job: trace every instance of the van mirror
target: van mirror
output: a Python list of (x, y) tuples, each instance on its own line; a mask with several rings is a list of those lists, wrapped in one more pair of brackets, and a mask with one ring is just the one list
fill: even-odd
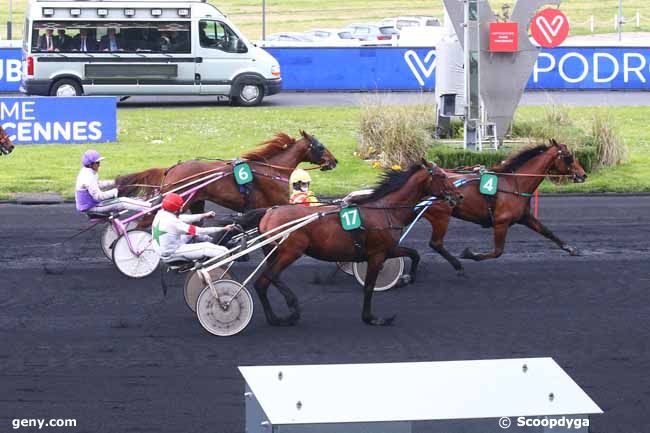
[(247, 48), (246, 44), (241, 40), (237, 40), (236, 49), (237, 52), (240, 53), (245, 53), (248, 51)]

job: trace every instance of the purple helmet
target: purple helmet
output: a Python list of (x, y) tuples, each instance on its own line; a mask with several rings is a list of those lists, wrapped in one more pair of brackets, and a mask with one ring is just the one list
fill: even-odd
[(82, 165), (85, 166), (89, 166), (94, 163), (100, 161), (104, 159), (97, 150), (88, 150), (83, 154), (82, 159)]

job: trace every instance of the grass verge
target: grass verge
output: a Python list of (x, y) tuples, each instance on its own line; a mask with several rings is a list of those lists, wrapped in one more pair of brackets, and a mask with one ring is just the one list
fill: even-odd
[[(258, 108), (212, 107), (208, 108), (166, 109), (119, 109), (118, 114), (119, 142), (94, 146), (109, 158), (102, 167), (101, 178), (107, 178), (155, 166), (169, 166), (179, 161), (198, 157), (233, 158), (280, 131), (296, 136), (302, 128), (316, 136), (339, 158), (339, 166), (335, 171), (314, 173), (314, 191), (320, 195), (340, 195), (356, 189), (367, 187), (374, 183), (379, 172), (355, 156), (360, 122), (360, 109), (356, 107)], [(58, 192), (69, 198), (73, 196), (74, 180), (78, 171), (80, 156), (90, 145), (32, 145), (18, 147), (10, 157), (0, 157), (0, 198), (11, 198), (16, 192)], [(630, 148), (629, 164), (604, 169), (591, 173), (587, 183), (556, 186), (546, 181), (542, 186), (543, 192), (592, 192), (597, 191), (626, 192), (650, 191), (650, 131), (644, 125), (650, 115), (650, 107), (617, 107), (609, 109), (610, 116), (617, 125)], [(578, 124), (587, 125), (593, 113), (593, 107), (568, 108), (572, 119)], [(516, 120), (532, 121), (544, 115), (543, 107), (522, 107), (517, 111)]]

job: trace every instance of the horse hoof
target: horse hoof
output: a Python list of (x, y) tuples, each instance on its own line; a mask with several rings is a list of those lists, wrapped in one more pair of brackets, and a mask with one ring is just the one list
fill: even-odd
[(395, 286), (395, 287), (399, 288), (415, 282), (413, 278), (409, 275), (408, 274), (406, 275), (402, 275), (399, 279)]
[(368, 324), (374, 326), (391, 326), (396, 318), (396, 314), (392, 316), (387, 318), (378, 318), (374, 317), (368, 320), (363, 320)]
[(578, 249), (574, 247), (568, 247), (567, 250), (569, 252), (570, 256), (579, 256), (581, 255), (579, 249)]
[(457, 274), (456, 272), (457, 277), (466, 278), (467, 278), (467, 276), (465, 272), (464, 268), (459, 268), (461, 269), (457, 269)]
[(473, 259), (474, 257), (474, 253), (468, 248), (467, 248), (461, 253), (460, 257), (464, 259)]

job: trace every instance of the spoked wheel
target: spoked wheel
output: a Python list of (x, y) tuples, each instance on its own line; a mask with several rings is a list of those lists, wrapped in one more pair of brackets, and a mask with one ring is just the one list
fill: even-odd
[[(104, 227), (101, 234), (101, 247), (104, 254), (108, 259), (108, 260), (112, 261), (112, 249), (113, 243), (117, 240), (118, 236), (112, 224), (108, 222)], [(134, 221), (128, 223), (125, 227), (126, 231), (134, 229), (138, 224)]]
[(247, 289), (237, 282), (232, 280), (218, 280), (212, 284), (218, 296), (218, 300), (215, 296), (211, 287), (207, 286), (200, 294), (196, 305), (198, 318), (202, 326), (209, 332), (214, 335), (221, 336), (230, 336), (238, 333), (246, 327), (252, 318), (253, 310), (253, 301), (251, 296)]
[[(149, 232), (137, 229), (135, 230), (127, 231), (127, 235), (120, 236), (115, 243), (113, 247), (112, 256), (113, 262), (120, 272), (131, 278), (143, 278), (152, 274), (156, 269), (160, 261), (160, 256), (154, 248), (152, 236)], [(129, 240), (132, 248), (132, 250), (129, 245)]]
[[(377, 291), (383, 291), (388, 290), (395, 286), (402, 276), (404, 271), (405, 263), (402, 257), (388, 259), (384, 262), (379, 272), (374, 290)], [(356, 279), (360, 285), (364, 286), (367, 269), (367, 262), (356, 262), (351, 265)]]
[(353, 263), (351, 262), (338, 262), (336, 263), (340, 271), (346, 274), (352, 276), (354, 275), (353, 268)]
[[(196, 312), (196, 305), (199, 296), (206, 286), (207, 282), (203, 281), (198, 271), (192, 271), (187, 276), (184, 287), (184, 296), (188, 307), (194, 312)], [(209, 272), (211, 279), (215, 282), (222, 279), (229, 280), (233, 279), (230, 273), (219, 267), (214, 269)]]

